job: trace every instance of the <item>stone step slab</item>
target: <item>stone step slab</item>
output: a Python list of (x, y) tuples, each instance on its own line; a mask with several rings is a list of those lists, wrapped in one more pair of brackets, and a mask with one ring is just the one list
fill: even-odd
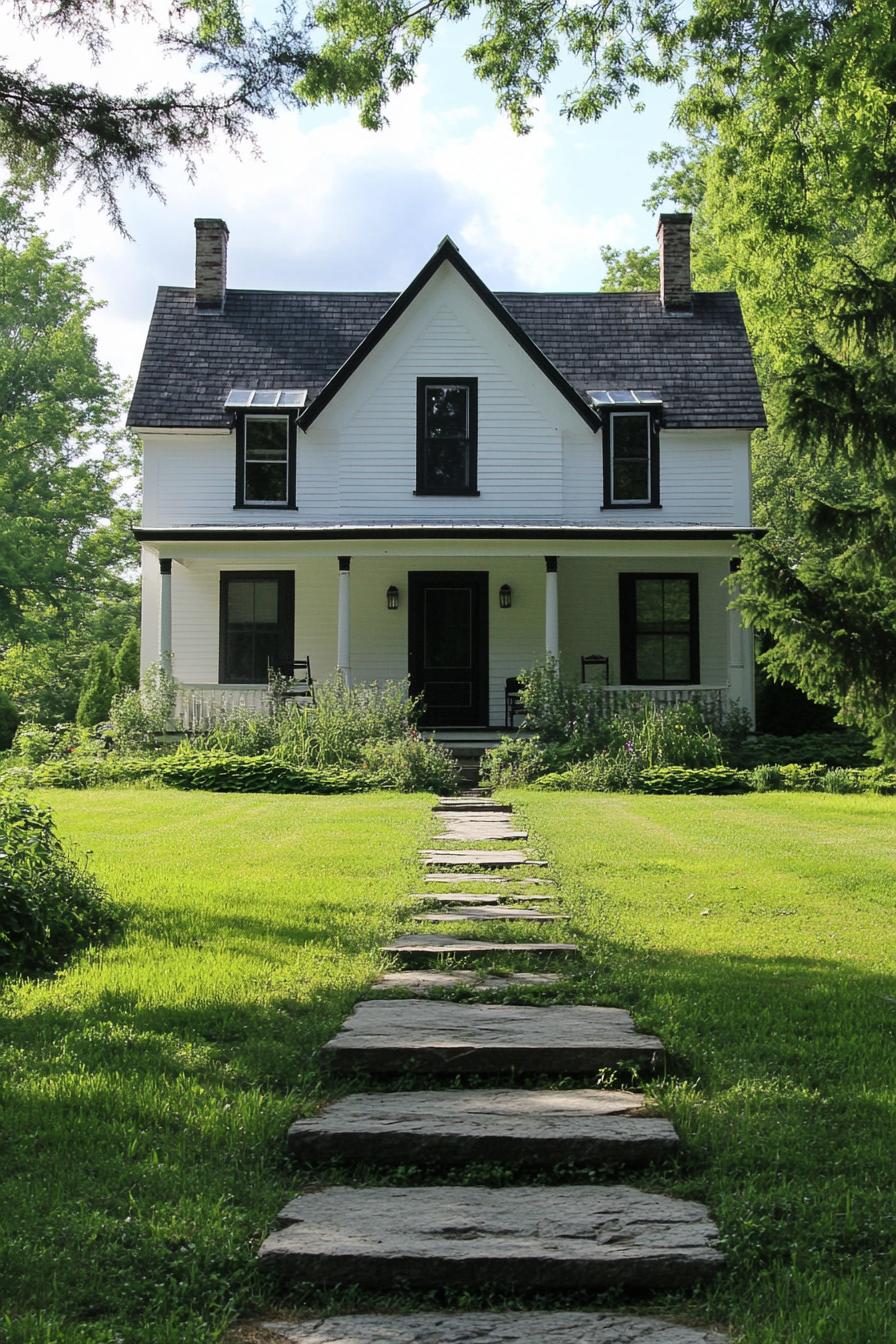
[(650, 1073), (663, 1063), (663, 1047), (657, 1037), (637, 1032), (629, 1013), (619, 1008), (555, 1005), (540, 1007), (501, 1004), (416, 1000), (370, 1000), (359, 1003), (335, 1037), (325, 1044), (321, 1054), (333, 1069), (346, 1073), (394, 1074), (412, 1071), (433, 1074), (482, 1074), (518, 1071), (554, 1075), (591, 1074), (608, 1067), (630, 1064)]
[(368, 1188), (332, 1187), (303, 1195), (287, 1204), (279, 1215), (280, 1227), (265, 1240), (259, 1253), (262, 1265), (316, 1285), (352, 1284), (392, 1291), (401, 1286), (428, 1290), (487, 1283), (489, 1290), (569, 1291), (620, 1288), (661, 1291), (687, 1288), (712, 1276), (722, 1265), (715, 1228), (704, 1206), (623, 1186), (575, 1186), (489, 1188), (478, 1187)]
[(644, 1316), (631, 1316), (600, 1312), (516, 1312), (503, 1313), (479, 1312), (431, 1312), (403, 1316), (365, 1315), (342, 1316), (299, 1322), (267, 1322), (261, 1327), (274, 1338), (290, 1344), (730, 1344), (730, 1337)]
[(493, 885), (504, 884), (518, 886), (539, 886), (552, 885), (552, 879), (520, 875), (506, 876), (491, 874), (486, 878), (480, 875), (459, 873), (455, 874), (427, 874), (424, 879), (427, 884), (489, 883)]
[(433, 812), (465, 811), (511, 813), (513, 809), (511, 804), (500, 802), (488, 797), (465, 795), (450, 797), (441, 797), (433, 808)]
[(452, 904), (483, 905), (496, 905), (502, 902), (552, 902), (558, 898), (550, 894), (536, 892), (514, 893), (502, 890), (497, 892), (483, 893), (455, 892), (429, 892), (412, 894), (409, 899), (420, 902)]
[(474, 903), (464, 906), (457, 906), (449, 910), (428, 911), (414, 916), (415, 922), (454, 922), (462, 920), (473, 921), (515, 921), (544, 923), (565, 921), (568, 916), (546, 913), (539, 910), (500, 905), (478, 905)]
[(552, 943), (543, 942), (535, 943), (487, 941), (426, 934), (403, 934), (381, 948), (382, 952), (406, 957), (438, 955), (467, 956), (491, 955), (504, 953), (547, 954), (579, 954), (577, 944), (556, 942)]
[(554, 1089), (538, 1090), (453, 1090), (354, 1094), (331, 1103), (316, 1117), (295, 1121), (288, 1133), (290, 1153), (301, 1162), (360, 1161), (385, 1166), (412, 1163), (426, 1168), (480, 1161), (548, 1171), (564, 1163), (643, 1166), (672, 1154), (678, 1142), (674, 1128), (668, 1120), (645, 1116), (643, 1098), (633, 1092)]
[(492, 842), (497, 841), (526, 841), (528, 837), (528, 832), (509, 828), (505, 829), (490, 827), (466, 827), (462, 828), (451, 828), (437, 834), (433, 838), (436, 842), (473, 841)]
[(522, 850), (492, 850), (470, 849), (468, 850), (421, 850), (420, 855), (428, 867), (457, 866), (461, 867), (502, 868), (520, 866), (546, 867), (548, 862), (530, 859)]
[(453, 989), (461, 987), (477, 991), (503, 990), (517, 986), (528, 987), (553, 986), (561, 981), (560, 974), (544, 972), (516, 972), (504, 975), (482, 973), (470, 970), (461, 970), (452, 972), (407, 970), (386, 973), (374, 982), (372, 990), (384, 990), (399, 989), (418, 996), (425, 996), (435, 989)]

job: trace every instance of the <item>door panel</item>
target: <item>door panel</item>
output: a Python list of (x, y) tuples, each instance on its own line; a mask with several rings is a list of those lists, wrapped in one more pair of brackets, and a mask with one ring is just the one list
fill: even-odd
[(422, 722), (428, 725), (480, 725), (487, 722), (487, 573), (459, 571), (409, 574), (409, 656), (411, 689), (413, 694), (422, 694), (424, 706)]

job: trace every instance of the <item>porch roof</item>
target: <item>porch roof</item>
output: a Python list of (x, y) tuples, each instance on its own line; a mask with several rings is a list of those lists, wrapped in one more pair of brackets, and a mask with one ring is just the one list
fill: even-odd
[(569, 524), (492, 523), (475, 524), (415, 523), (320, 525), (290, 527), (262, 524), (247, 526), (194, 525), (161, 528), (135, 527), (132, 532), (138, 541), (149, 543), (207, 541), (333, 541), (397, 539), (532, 540), (547, 541), (582, 540), (733, 541), (742, 536), (762, 537), (767, 529), (754, 526), (730, 526), (704, 525), (670, 527), (644, 526), (592, 526)]

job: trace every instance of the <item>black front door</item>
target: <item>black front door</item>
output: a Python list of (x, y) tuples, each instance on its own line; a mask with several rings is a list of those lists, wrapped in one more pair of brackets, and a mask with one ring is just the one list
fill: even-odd
[(483, 725), (488, 723), (487, 702), (487, 572), (418, 572), (409, 574), (409, 664), (411, 693), (423, 697), (423, 723), (431, 726), (464, 725)]

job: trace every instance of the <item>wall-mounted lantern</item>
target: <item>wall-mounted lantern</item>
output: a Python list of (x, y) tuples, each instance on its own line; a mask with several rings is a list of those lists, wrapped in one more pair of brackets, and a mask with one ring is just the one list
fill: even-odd
[(512, 602), (512, 591), (510, 585), (504, 583), (499, 590), (499, 605), (501, 609), (507, 609), (511, 608)]
[(386, 596), (388, 610), (397, 610), (399, 606), (399, 589), (394, 585), (390, 585), (387, 589)]

